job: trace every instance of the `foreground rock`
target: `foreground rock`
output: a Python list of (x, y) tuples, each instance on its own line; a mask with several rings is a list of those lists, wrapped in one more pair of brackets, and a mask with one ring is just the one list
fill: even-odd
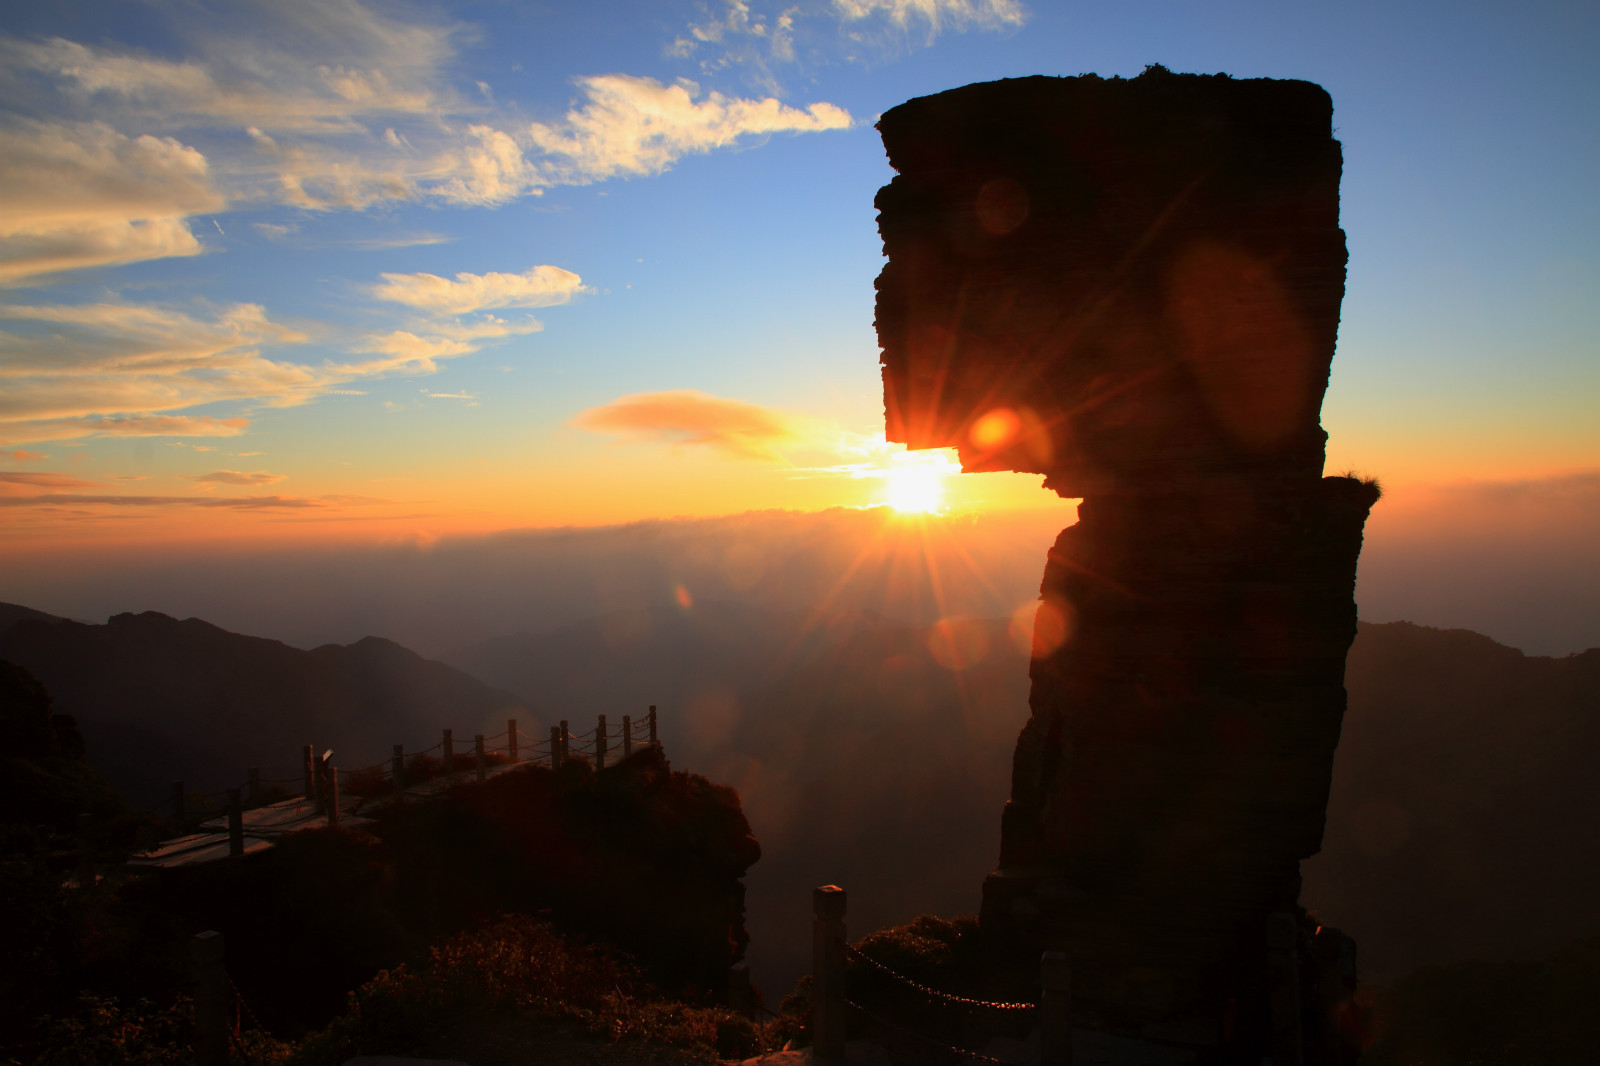
[(982, 919), (1002, 973), (1023, 988), (1045, 947), (1070, 954), (1075, 1012), (1084, 1025), (1158, 1036), (1224, 1059), (1284, 1050), (1295, 1011), (1270, 1008), (1267, 930), (1273, 914), (1308, 978), (1302, 993), (1312, 1057), (1337, 1055), (1333, 1017), (1354, 986), (1353, 945), (1332, 929), (1317, 931), (1298, 907), (1299, 862), (1318, 851), (1345, 699), (1343, 661), (1355, 633), (1354, 572), (1375, 484), (1322, 474), (1325, 437), (1318, 418), (1334, 348), (1346, 257), (1337, 211), (1341, 159), (1327, 94), (1312, 83), (1171, 74), (1157, 66), (1136, 79), (1033, 78), (969, 86), (895, 107), (878, 124), (897, 177), (877, 197), (886, 254), (877, 306), (889, 438), (915, 447), (957, 447), (964, 469), (1038, 472), (1059, 495), (1083, 498), (1079, 523), (1062, 532), (1048, 556), (1034, 638), (1030, 719), (1018, 740), (998, 867), (985, 884)]

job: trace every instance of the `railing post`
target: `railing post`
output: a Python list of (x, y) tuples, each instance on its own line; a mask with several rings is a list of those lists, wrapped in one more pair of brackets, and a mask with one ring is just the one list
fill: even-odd
[(845, 1014), (846, 1006), (844, 954), (846, 899), (845, 889), (828, 884), (814, 889), (812, 1020), (813, 1043), (816, 1057), (842, 1059), (845, 1043)]
[(227, 977), (224, 959), (225, 943), (222, 933), (208, 930), (194, 935), (190, 940), (191, 957), (196, 985), (195, 1016), (195, 1053), (198, 1066), (226, 1066), (229, 1058), (229, 1041)]
[(227, 820), (229, 839), (229, 857), (243, 856), (244, 848), (241, 791), (237, 788), (231, 788), (227, 790), (228, 804)]
[(653, 745), (658, 744), (657, 733), (657, 717), (655, 705), (650, 705), (648, 714), (649, 738), (649, 742)]
[(403, 744), (394, 744), (391, 760), (391, 778), (393, 793), (398, 797), (405, 789), (405, 768)]
[(561, 755), (563, 763), (566, 761), (570, 754), (570, 732), (569, 725), (567, 720), (561, 720), (559, 726), (560, 730), (561, 750)]
[(1046, 951), (1042, 954), (1040, 967), (1041, 985), (1040, 1016), (1040, 1066), (1071, 1066), (1073, 1061), (1070, 971), (1068, 956), (1061, 951)]
[(474, 742), (475, 769), (477, 782), (483, 782), (486, 778), (486, 764), (485, 739), (483, 734), (476, 734)]
[(442, 731), (442, 757), (445, 777), (453, 774), (455, 770), (453, 754), (453, 743), (452, 730), (447, 728)]
[(260, 768), (249, 768), (248, 773), (248, 790), (247, 794), (248, 802), (251, 807), (260, 806), (262, 793)]
[(599, 715), (596, 733), (596, 768), (601, 769), (605, 768), (608, 749), (608, 729), (605, 715)]
[(324, 759), (313, 759), (313, 813), (322, 815), (326, 810), (326, 774), (327, 766)]
[(95, 854), (91, 839), (91, 824), (94, 818), (89, 812), (83, 812), (78, 815), (76, 821), (76, 840), (78, 855), (78, 884), (80, 888), (93, 885), (96, 879), (95, 868)]
[(181, 822), (184, 818), (186, 813), (184, 784), (182, 781), (174, 781), (171, 785), (171, 801), (174, 819)]
[(308, 801), (315, 802), (314, 745), (308, 744), (303, 746), (304, 780), (304, 798)]
[(517, 723), (515, 719), (508, 719), (507, 724), (508, 752), (509, 762), (516, 765), (519, 761), (519, 752)]
[(340, 819), (338, 770), (336, 766), (330, 765), (325, 769), (327, 789), (327, 810), (328, 826), (337, 828)]
[(1268, 999), (1270, 1014), (1270, 1060), (1273, 1066), (1302, 1066), (1303, 1060), (1299, 969), (1297, 955), (1298, 923), (1294, 914), (1279, 911), (1268, 915), (1266, 933), (1267, 945)]
[(622, 721), (622, 750), (624, 759), (628, 758), (631, 754), (632, 750), (632, 723), (631, 716), (624, 715)]
[(729, 1009), (740, 1015), (753, 1019), (756, 1014), (756, 996), (747, 964), (741, 962), (730, 967), (728, 975), (727, 1001)]
[(550, 729), (550, 763), (552, 771), (559, 770), (561, 765), (561, 733), (559, 727), (553, 725)]

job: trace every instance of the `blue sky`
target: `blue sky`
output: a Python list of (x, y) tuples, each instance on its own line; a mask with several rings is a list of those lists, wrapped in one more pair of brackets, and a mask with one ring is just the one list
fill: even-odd
[[(1595, 468), (1599, 448), (1600, 122), (1599, 7), (1593, 4), (1018, 3), (1011, 0), (837, 0), (809, 3), (359, 5), (346, 3), (12, 5), (0, 19), (0, 373), (0, 495), (10, 503), (11, 539), (235, 536), (380, 528), (443, 532), (875, 502), (895, 461), (882, 444), (871, 283), (881, 265), (871, 197), (892, 176), (871, 123), (899, 101), (974, 81), (1033, 74), (1136, 75), (1144, 67), (1316, 80), (1330, 91), (1346, 160), (1342, 211), (1352, 257), (1339, 346), (1325, 412), (1331, 466), (1376, 472), (1396, 488), (1475, 479), (1533, 481)], [(986, 474), (952, 481), (950, 503), (987, 508), (1045, 503), (1034, 479)]]

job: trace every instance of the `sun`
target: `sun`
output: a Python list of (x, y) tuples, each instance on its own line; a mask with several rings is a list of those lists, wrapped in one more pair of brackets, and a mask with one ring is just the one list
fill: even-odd
[(940, 512), (944, 506), (945, 481), (953, 473), (959, 471), (960, 467), (941, 452), (904, 452), (892, 456), (891, 465), (881, 473), (886, 485), (885, 501), (897, 512), (905, 514), (927, 514)]

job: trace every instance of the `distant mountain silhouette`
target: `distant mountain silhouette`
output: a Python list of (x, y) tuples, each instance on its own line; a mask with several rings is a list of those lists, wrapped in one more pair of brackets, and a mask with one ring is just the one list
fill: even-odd
[(1600, 776), (1593, 764), (1600, 747), (1600, 648), (1564, 658), (1531, 657), (1471, 631), (1435, 629), (1400, 622), (1362, 626), (1346, 663), (1349, 703), (1334, 773), (1323, 851), (1304, 865), (1304, 905), (1358, 938), (1363, 972), (1382, 979), (1420, 965), (1469, 959), (1527, 958), (1549, 954), (1600, 928)]
[(48, 622), (64, 621), (65, 619), (40, 611), (20, 605), (7, 603), (0, 603), (0, 633), (3, 633), (18, 621), (29, 620)]
[[(250, 766), (260, 766), (267, 778), (295, 776), (302, 744), (334, 749), (336, 764), (352, 769), (385, 758), (396, 741), (418, 749), (433, 744), (444, 726), (452, 727), (469, 745), (473, 732), (498, 733), (518, 710), (518, 700), (446, 665), (426, 660), (391, 641), (370, 637), (350, 645), (326, 645), (307, 652), (275, 641), (232, 633), (195, 618), (181, 621), (154, 612), (115, 615), (103, 626), (25, 616), (0, 633), (0, 658), (22, 665), (34, 673), (53, 696), (56, 712), (76, 717), (92, 764), (135, 806), (149, 806), (165, 797), (173, 779), (200, 793), (239, 784)], [(537, 727), (530, 719), (521, 726), (530, 733)]]
[[(134, 800), (160, 801), (175, 777), (198, 789), (224, 788), (258, 761), (269, 776), (294, 774), (299, 744), (333, 747), (343, 767), (381, 759), (393, 743), (432, 745), (441, 727), (497, 733), (508, 714), (520, 713), (530, 734), (565, 716), (581, 732), (598, 712), (616, 718), (659, 704), (662, 733), (674, 765), (736, 787), (764, 856), (746, 875), (751, 970), (770, 995), (781, 994), (808, 965), (809, 888), (833, 881), (851, 889), (851, 930), (861, 933), (924, 913), (971, 913), (995, 856), (1015, 734), (1027, 715), (1027, 657), (1000, 620), (961, 623), (954, 632), (902, 626), (866, 612), (820, 615), (699, 602), (690, 607), (617, 612), (544, 634), (507, 636), (446, 657), (498, 689), (383, 639), (304, 650), (158, 614), (118, 615), (103, 627), (25, 617), (0, 634), (0, 656), (28, 667), (82, 727), (91, 764)], [(1364, 979), (1385, 980), (1426, 962), (1544, 955), (1600, 928), (1600, 778), (1589, 765), (1600, 746), (1600, 649), (1562, 659), (1528, 656), (1472, 632), (1393, 623), (1361, 625), (1346, 666), (1349, 703), (1335, 768), (1323, 853), (1304, 865), (1305, 905), (1357, 938)]]

